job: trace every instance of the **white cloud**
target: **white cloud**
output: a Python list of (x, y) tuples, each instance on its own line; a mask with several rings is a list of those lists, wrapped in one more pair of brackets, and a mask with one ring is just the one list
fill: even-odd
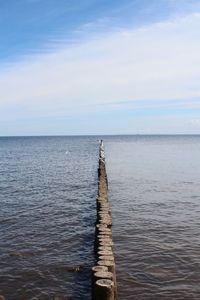
[(200, 77), (200, 14), (192, 14), (186, 17), (133, 30), (129, 29), (116, 32), (111, 32), (93, 37), (93, 39), (69, 46), (63, 43), (62, 49), (54, 49), (54, 53), (40, 54), (33, 56), (28, 56), (22, 60), (0, 70), (0, 119), (6, 119), (12, 107), (18, 107), (18, 113), (20, 117), (20, 110), (27, 115), (31, 114), (55, 115), (79, 112), (98, 109), (95, 105), (120, 102), (125, 105), (129, 101), (144, 99), (167, 100), (196, 97), (200, 96), (200, 87), (199, 83)]
[(190, 124), (188, 125), (192, 125), (196, 127), (200, 127), (200, 119), (193, 119), (188, 122)]

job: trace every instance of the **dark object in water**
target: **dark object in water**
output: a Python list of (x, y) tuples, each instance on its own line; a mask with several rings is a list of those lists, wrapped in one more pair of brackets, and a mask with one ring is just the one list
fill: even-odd
[(20, 258), (24, 258), (34, 255), (34, 253), (29, 252), (25, 252), (15, 251), (8, 254), (11, 256)]
[(68, 267), (65, 269), (69, 272), (80, 272), (80, 268), (82, 267), (79, 266), (76, 266), (72, 267)]

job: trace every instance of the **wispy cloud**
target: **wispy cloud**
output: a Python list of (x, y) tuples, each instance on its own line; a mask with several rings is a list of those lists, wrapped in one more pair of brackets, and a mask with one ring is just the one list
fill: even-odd
[(193, 119), (188, 122), (190, 125), (196, 126), (195, 127), (197, 126), (200, 127), (200, 119)]
[[(120, 102), (122, 108), (127, 106), (127, 101), (138, 101), (142, 100), (149, 101), (156, 100), (160, 103), (171, 100), (188, 99), (200, 96), (199, 80), (200, 76), (200, 42), (199, 38), (200, 14), (196, 13), (169, 21), (158, 23), (137, 29), (120, 30), (96, 35), (89, 39), (70, 46), (61, 41), (60, 47), (51, 53), (28, 56), (11, 65), (2, 67), (0, 73), (0, 119), (5, 120), (9, 115), (11, 111), (16, 110), (15, 118), (21, 117), (20, 111), (27, 116), (39, 115), (44, 116), (55, 115), (53, 116), (78, 114), (99, 109), (99, 105)], [(187, 100), (186, 107), (191, 102)]]

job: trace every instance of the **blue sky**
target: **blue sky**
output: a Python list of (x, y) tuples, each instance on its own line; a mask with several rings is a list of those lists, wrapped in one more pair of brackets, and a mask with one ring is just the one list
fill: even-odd
[(171, 13), (171, 8), (168, 1), (164, 0), (156, 1), (158, 0), (146, 1), (148, 0), (132, 1), (128, 0), (122, 1), (117, 0), (113, 1), (109, 1), (103, 0), (99, 1), (89, 0), (81, 1), (57, 0), (20, 0), (16, 1), (10, 0), (2, 1), (0, 9), (1, 9), (0, 31), (1, 41), (0, 51), (1, 59), (9, 59), (21, 55), (28, 53), (26, 52), (45, 50), (42, 48), (51, 48), (50, 45), (56, 40), (74, 39), (81, 38), (81, 35), (77, 36), (77, 32), (91, 23), (91, 27), (84, 31), (87, 34), (94, 29), (96, 31), (119, 28), (130, 25), (135, 26), (165, 18)]
[(200, 133), (200, 11), (200, 1), (192, 0), (126, 0), (122, 1), (88, 0), (83, 1), (67, 0), (7, 0), (0, 2), (0, 135), (102, 134), (173, 133)]

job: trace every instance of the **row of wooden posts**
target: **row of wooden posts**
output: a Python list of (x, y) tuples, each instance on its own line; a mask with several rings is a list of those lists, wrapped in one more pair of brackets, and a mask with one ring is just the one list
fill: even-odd
[(94, 245), (96, 260), (96, 265), (92, 269), (92, 292), (93, 300), (117, 300), (117, 287), (115, 267), (115, 263), (113, 250), (112, 229), (111, 230), (112, 224), (111, 212), (108, 200), (108, 185), (106, 169), (105, 160), (105, 155), (103, 142), (102, 139), (100, 143), (99, 154), (98, 183), (97, 211), (97, 218), (95, 232), (95, 245)]

